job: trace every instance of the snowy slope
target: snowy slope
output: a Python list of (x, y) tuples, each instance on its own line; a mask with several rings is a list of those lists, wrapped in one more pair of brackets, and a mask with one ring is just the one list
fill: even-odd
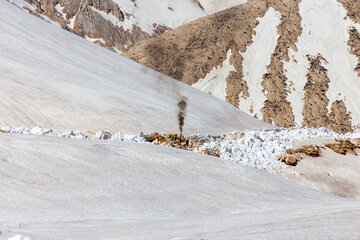
[(226, 103), (138, 64), (78, 37), (28, 14), (6, 2), (0, 1), (0, 32), (4, 33), (0, 36), (0, 94), (2, 98), (0, 105), (0, 126), (9, 125), (15, 127), (23, 126), (32, 127), (37, 125), (62, 131), (71, 129), (88, 130), (104, 130), (128, 132), (149, 131), (178, 132), (177, 104), (183, 96), (188, 98), (187, 115), (185, 121), (185, 133), (218, 133), (231, 131), (235, 129), (257, 129), (267, 127), (265, 124), (252, 118)]
[(248, 1), (246, 0), (198, 0), (198, 1), (204, 9), (206, 13), (211, 14), (216, 13), (216, 12), (242, 4), (246, 3)]
[(211, 157), (174, 149), (146, 144), (134, 144), (112, 141), (103, 141), (59, 138), (53, 137), (8, 135), (0, 134), (1, 159), (0, 190), (0, 221), (1, 239), (6, 239), (20, 233), (34, 240), (93, 239), (250, 239), (296, 239), (345, 239), (356, 239), (360, 234), (360, 202), (336, 197), (310, 190), (279, 177), (234, 163)]

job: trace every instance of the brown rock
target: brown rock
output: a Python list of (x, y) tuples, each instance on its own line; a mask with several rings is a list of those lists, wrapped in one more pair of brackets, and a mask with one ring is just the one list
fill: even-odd
[(299, 153), (295, 153), (294, 155), (298, 160), (302, 160), (303, 158), (303, 156)]
[(294, 149), (289, 149), (285, 152), (288, 154), (295, 154), (297, 151)]
[(213, 156), (221, 158), (220, 157), (220, 153), (218, 151), (209, 149), (204, 149), (202, 153), (204, 154)]
[(313, 157), (320, 157), (321, 155), (321, 151), (319, 146), (311, 145), (307, 146), (304, 146), (298, 149), (297, 151), (300, 153)]
[(335, 152), (341, 154), (346, 155), (346, 153), (351, 153), (349, 154), (357, 155), (356, 150), (358, 148), (359, 148), (358, 146), (354, 144), (348, 139), (338, 139), (336, 140), (340, 143), (336, 144), (326, 144), (325, 146), (329, 148)]
[(277, 158), (279, 161), (284, 162), (285, 162), (287, 156), (288, 155), (284, 153), (279, 155), (278, 154)]
[(359, 149), (360, 147), (360, 139), (354, 139), (356, 141), (356, 145)]
[(296, 166), (298, 161), (299, 160), (295, 157), (291, 155), (287, 155), (285, 159), (285, 164), (292, 166)]

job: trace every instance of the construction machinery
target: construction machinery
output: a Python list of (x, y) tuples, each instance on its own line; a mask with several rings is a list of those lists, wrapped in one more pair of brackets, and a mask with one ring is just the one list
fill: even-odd
[(145, 140), (149, 142), (153, 142), (156, 140), (160, 142), (161, 143), (171, 142), (174, 143), (179, 143), (187, 146), (189, 143), (189, 139), (181, 135), (171, 133), (166, 135), (166, 137), (158, 133), (154, 133), (154, 134), (146, 136), (145, 139)]

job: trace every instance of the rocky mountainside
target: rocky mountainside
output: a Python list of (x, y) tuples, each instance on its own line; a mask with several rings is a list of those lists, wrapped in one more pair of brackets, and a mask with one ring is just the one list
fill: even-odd
[(358, 96), (360, 89), (360, 18), (358, 14), (360, 10), (360, 2), (351, 0), (251, 0), (241, 5), (197, 20), (151, 39), (140, 42), (126, 51), (124, 55), (138, 62), (220, 98), (258, 118), (278, 126), (287, 127), (300, 126), (313, 127), (326, 127), (338, 132), (347, 132), (358, 128), (360, 123), (360, 110), (358, 103)]
[[(147, 39), (154, 35), (162, 33), (169, 29), (177, 27), (190, 21), (207, 15), (203, 8), (197, 3), (191, 0), (172, 1), (168, 0), (163, 1), (157, 0), (148, 1), (146, 0), (7, 0), (10, 2), (28, 11), (32, 14), (56, 24), (89, 40), (116, 52), (121, 53), (128, 47), (141, 40)], [(213, 4), (206, 4), (207, 0), (202, 0), (206, 7), (212, 8)]]

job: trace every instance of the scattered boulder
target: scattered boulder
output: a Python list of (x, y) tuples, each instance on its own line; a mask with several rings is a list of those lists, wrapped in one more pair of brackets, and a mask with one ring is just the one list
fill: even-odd
[[(351, 142), (350, 139), (336, 139), (337, 143), (338, 142), (340, 143), (332, 144), (326, 144), (325, 146), (329, 148), (335, 152), (344, 155), (346, 155), (346, 153), (351, 153), (349, 154), (357, 155), (356, 151), (355, 150), (359, 147)], [(358, 143), (359, 145), (359, 142)]]
[(289, 149), (285, 152), (288, 154), (294, 154), (298, 152), (294, 149)]
[(203, 149), (202, 153), (207, 155), (214, 156), (220, 158), (220, 152), (219, 152), (215, 150), (207, 149)]
[(302, 160), (303, 158), (303, 156), (299, 153), (295, 153), (294, 155), (297, 159)]
[(284, 162), (285, 162), (285, 160), (287, 156), (288, 155), (284, 153), (277, 156), (277, 157), (279, 161)]
[(291, 155), (287, 155), (285, 159), (285, 164), (292, 166), (296, 166), (298, 161), (298, 160), (295, 156)]
[(277, 157), (279, 161), (283, 162), (287, 165), (292, 166), (296, 166), (298, 161), (299, 162), (302, 158), (302, 157), (300, 154), (301, 158), (296, 157), (295, 155), (287, 154), (284, 153), (277, 156)]
[(309, 146), (304, 146), (298, 149), (297, 150), (298, 153), (300, 153), (304, 154), (308, 156), (315, 157), (320, 157), (321, 155), (321, 151), (319, 146), (313, 145), (307, 145)]

